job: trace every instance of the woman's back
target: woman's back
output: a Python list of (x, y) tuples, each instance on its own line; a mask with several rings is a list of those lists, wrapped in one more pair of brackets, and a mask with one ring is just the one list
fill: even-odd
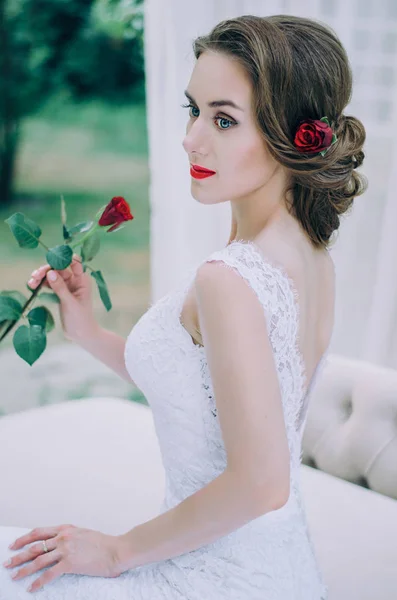
[(304, 361), (308, 382), (311, 380), (319, 361), (330, 345), (334, 324), (335, 292), (335, 270), (334, 263), (327, 249), (316, 249), (301, 231), (296, 222), (287, 234), (280, 235), (277, 229), (264, 232), (254, 241), (258, 248), (273, 264), (280, 265), (288, 275), (295, 290), (299, 309), (299, 336), (298, 343)]

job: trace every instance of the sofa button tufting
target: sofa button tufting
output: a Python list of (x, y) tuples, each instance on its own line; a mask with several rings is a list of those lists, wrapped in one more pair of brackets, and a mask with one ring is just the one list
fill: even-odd
[(351, 416), (353, 409), (353, 404), (351, 399), (348, 399), (343, 405), (343, 409), (345, 418), (347, 419)]
[(356, 482), (356, 484), (368, 489), (370, 489), (370, 487), (367, 478), (363, 476), (359, 476)]

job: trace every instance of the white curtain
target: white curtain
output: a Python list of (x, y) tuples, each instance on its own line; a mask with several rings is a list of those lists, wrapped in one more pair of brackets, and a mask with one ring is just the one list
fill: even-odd
[(352, 63), (355, 83), (353, 98), (345, 112), (361, 118), (367, 130), (366, 157), (362, 170), (367, 176), (370, 184), (367, 193), (356, 200), (352, 212), (344, 218), (332, 254), (336, 265), (337, 279), (336, 320), (331, 351), (391, 366), (397, 367), (397, 235), (393, 232), (397, 222), (397, 150), (394, 141), (397, 123), (397, 2), (386, 0), (352, 0), (348, 2), (337, 0), (199, 0), (145, 0), (145, 56), (147, 81), (148, 127), (151, 177), (150, 190), (151, 214), (151, 277), (153, 302), (178, 284), (185, 271), (212, 251), (225, 245), (230, 231), (230, 205), (202, 206), (191, 197), (188, 159), (182, 147), (187, 114), (180, 106), (185, 100), (184, 94), (194, 63), (192, 39), (206, 33), (220, 20), (244, 14), (294, 14), (318, 19), (330, 24), (344, 43)]
[[(380, 224), (377, 230), (378, 247), (373, 247), (373, 252), (376, 259), (372, 284), (371, 304), (368, 313), (368, 321), (364, 329), (363, 348), (362, 356), (367, 360), (388, 366), (397, 367), (397, 144), (386, 145), (390, 152), (389, 171), (385, 178), (384, 207)], [(394, 86), (393, 115), (390, 125), (391, 137), (397, 130), (397, 86)], [(378, 153), (386, 160), (386, 149)], [(376, 203), (376, 187), (371, 197)], [(371, 287), (371, 279), (367, 278), (369, 285)]]

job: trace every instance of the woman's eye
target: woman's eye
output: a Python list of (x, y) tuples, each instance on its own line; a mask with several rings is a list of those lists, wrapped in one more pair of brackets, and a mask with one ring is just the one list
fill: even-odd
[(196, 107), (192, 105), (191, 104), (191, 109), (190, 113), (191, 111), (191, 116), (195, 117), (195, 118), (199, 116), (199, 114), (194, 114), (193, 110), (194, 111), (198, 111), (196, 112), (199, 113), (199, 109)]
[[(230, 127), (231, 126), (235, 124), (230, 120), (226, 118), (222, 117), (217, 117), (213, 120), (218, 121), (219, 121), (224, 124), (222, 125), (220, 125), (220, 129), (229, 129)], [(223, 125), (227, 124), (226, 125), (226, 126)]]
[[(227, 118), (223, 117), (216, 117), (212, 120), (221, 122), (217, 129), (224, 129), (222, 130), (228, 129), (232, 126), (236, 125), (236, 123)], [(180, 105), (185, 108), (190, 108), (189, 115), (194, 118), (198, 118), (200, 112), (198, 108), (190, 103), (186, 104)], [(198, 112), (193, 112), (196, 111)]]
[(199, 116), (198, 114), (193, 114), (194, 109), (195, 110), (199, 112), (199, 109), (193, 105), (189, 103), (190, 104), (182, 104), (181, 106), (184, 108), (188, 108), (192, 109), (189, 112), (189, 116), (193, 116), (195, 118)]

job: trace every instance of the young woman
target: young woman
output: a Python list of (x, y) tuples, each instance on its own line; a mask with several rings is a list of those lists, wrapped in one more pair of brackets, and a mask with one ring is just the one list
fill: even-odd
[[(327, 588), (317, 563), (306, 522), (299, 481), (302, 436), (311, 391), (326, 356), (334, 324), (335, 275), (329, 247), (342, 215), (365, 187), (355, 169), (363, 162), (364, 125), (343, 112), (351, 96), (352, 78), (347, 56), (339, 40), (328, 27), (308, 19), (280, 15), (268, 17), (245, 16), (221, 22), (209, 34), (194, 41), (196, 63), (186, 91), (189, 111), (184, 147), (190, 166), (192, 196), (202, 204), (232, 203), (232, 227), (229, 243), (187, 274), (184, 284), (152, 305), (131, 331), (127, 341), (97, 325), (91, 308), (89, 279), (78, 262), (51, 282), (49, 264), (33, 272), (32, 288), (46, 275), (48, 285), (58, 294), (64, 333), (141, 389), (151, 405), (166, 472), (166, 491), (160, 515), (117, 537), (65, 524), (28, 530), (0, 527), (1, 555), (12, 558), (11, 566), (0, 571), (0, 599), (27, 599), (26, 587), (33, 582), (39, 598), (55, 600), (125, 600), (326, 600)], [(7, 546), (17, 540), (12, 552)]]

